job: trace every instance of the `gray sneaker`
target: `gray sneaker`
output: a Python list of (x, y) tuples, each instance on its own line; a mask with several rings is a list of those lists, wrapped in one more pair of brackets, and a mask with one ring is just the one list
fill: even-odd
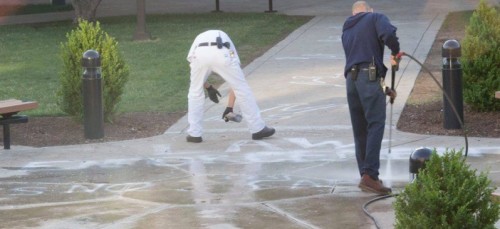
[(188, 135), (186, 138), (187, 142), (198, 143), (202, 142), (202, 137), (195, 137)]

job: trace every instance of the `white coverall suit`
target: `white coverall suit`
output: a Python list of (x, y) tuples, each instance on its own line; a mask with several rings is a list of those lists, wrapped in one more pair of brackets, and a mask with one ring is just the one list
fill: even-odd
[[(233, 89), (243, 116), (247, 123), (250, 132), (255, 133), (260, 131), (266, 126), (260, 115), (260, 111), (252, 92), (245, 78), (245, 76), (240, 66), (240, 60), (233, 43), (229, 37), (225, 32), (218, 30), (209, 30), (198, 35), (195, 39), (188, 54), (187, 59), (190, 63), (190, 86), (188, 96), (188, 117), (189, 127), (187, 131), (190, 136), (195, 137), (201, 137), (203, 132), (202, 123), (203, 119), (205, 96), (203, 87), (209, 75), (214, 72), (221, 76), (229, 85)], [(228, 41), (230, 48), (224, 47), (219, 49), (216, 44), (216, 39), (220, 36), (223, 43)]]

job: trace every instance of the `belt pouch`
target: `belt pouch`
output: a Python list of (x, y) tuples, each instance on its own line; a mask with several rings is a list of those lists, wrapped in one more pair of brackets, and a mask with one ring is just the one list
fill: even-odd
[(220, 36), (216, 38), (216, 41), (218, 49), (222, 49), (223, 46), (222, 39)]
[(376, 68), (374, 64), (370, 64), (369, 67), (368, 72), (369, 70), (368, 74), (369, 72), (369, 80), (373, 82), (374, 81), (376, 81), (377, 75), (377, 73)]
[(350, 71), (351, 75), (351, 79), (354, 81), (358, 80), (357, 79), (358, 73), (358, 69), (357, 65), (353, 65), (355, 66), (352, 66)]

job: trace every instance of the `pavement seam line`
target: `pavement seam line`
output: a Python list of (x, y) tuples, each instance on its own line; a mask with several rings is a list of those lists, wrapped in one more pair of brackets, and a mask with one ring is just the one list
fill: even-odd
[(294, 222), (308, 228), (315, 229), (319, 229), (319, 228), (303, 220), (297, 218), (286, 212), (282, 210), (277, 207), (267, 203), (260, 203), (264, 206), (268, 208), (272, 211), (281, 215)]
[[(432, 19), (418, 41), (417, 44), (413, 50), (412, 49), (411, 55), (415, 55), (415, 54), (420, 47), (423, 39), (429, 31), (430, 27), (434, 24), (439, 15), (440, 14), (436, 14)], [(402, 72), (396, 85), (395, 88), (397, 88), (403, 77), (402, 77), (408, 68), (408, 67), (410, 64), (410, 62), (407, 62)], [(435, 37), (437, 34), (436, 32), (436, 34)], [(432, 48), (431, 46), (430, 48)]]
[(104, 229), (118, 228), (122, 228), (126, 226), (134, 223), (137, 224), (140, 220), (149, 215), (161, 212), (162, 211), (172, 208), (172, 206), (168, 205), (162, 205), (152, 209), (142, 212), (144, 213), (139, 214), (135, 214), (112, 223), (108, 226), (102, 227)]

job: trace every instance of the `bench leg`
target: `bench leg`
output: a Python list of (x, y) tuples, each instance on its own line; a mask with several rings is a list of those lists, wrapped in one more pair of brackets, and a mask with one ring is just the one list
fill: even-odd
[(10, 128), (9, 124), (3, 124), (3, 139), (4, 149), (10, 149)]

